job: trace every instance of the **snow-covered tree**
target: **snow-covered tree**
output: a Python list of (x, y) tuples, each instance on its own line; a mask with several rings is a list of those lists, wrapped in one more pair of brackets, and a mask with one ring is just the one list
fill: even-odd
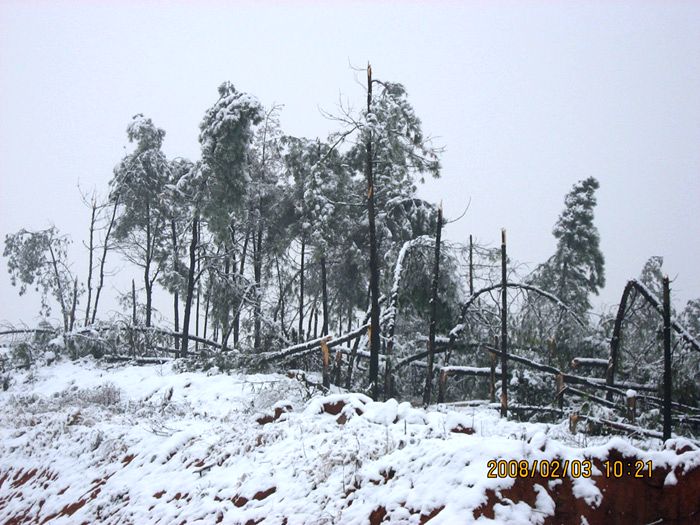
[(238, 342), (240, 304), (244, 298), (241, 281), (243, 264), (246, 256), (248, 232), (239, 233), (245, 228), (245, 205), (251, 173), (251, 148), (256, 126), (264, 118), (264, 111), (260, 103), (255, 97), (239, 91), (228, 81), (218, 86), (219, 98), (213, 106), (207, 110), (201, 123), (199, 139), (202, 153), (200, 175), (202, 179), (201, 187), (206, 194), (200, 214), (214, 235), (215, 242), (222, 248), (223, 267), (217, 286), (212, 289), (211, 299), (217, 321), (221, 324), (224, 343), (233, 330), (235, 346)]
[(30, 286), (41, 293), (41, 315), (48, 316), (51, 310), (48, 300), (49, 294), (60, 304), (64, 331), (70, 331), (73, 327), (79, 291), (77, 280), (71, 272), (67, 262), (67, 249), (69, 242), (67, 237), (60, 234), (55, 227), (39, 231), (28, 231), (23, 229), (13, 234), (6, 235), (3, 256), (7, 258), (7, 266), (13, 286), (19, 286), (19, 294), (23, 295)]
[[(563, 210), (556, 223), (552, 233), (558, 242), (554, 255), (536, 269), (531, 279), (532, 283), (555, 295), (561, 300), (581, 319), (585, 322), (590, 309), (590, 293), (597, 294), (605, 284), (604, 257), (600, 249), (600, 237), (594, 222), (594, 209), (596, 205), (595, 191), (600, 187), (596, 178), (590, 177), (576, 183), (565, 198)], [(540, 307), (537, 317), (542, 318), (557, 319), (553, 342), (562, 366), (577, 354), (584, 355), (587, 350), (581, 346), (582, 328), (572, 317), (564, 314), (558, 306), (542, 299), (536, 299)]]
[(138, 113), (132, 120), (127, 129), (128, 140), (136, 144), (135, 150), (125, 156), (115, 168), (111, 184), (111, 199), (119, 202), (120, 211), (115, 224), (114, 235), (123, 253), (129, 261), (143, 268), (143, 280), (146, 294), (145, 319), (146, 326), (151, 326), (152, 310), (152, 295), (153, 287), (171, 250), (168, 246), (168, 228), (170, 221), (164, 191), (169, 179), (170, 165), (161, 149), (165, 131), (156, 127), (150, 119)]
[(545, 288), (555, 294), (567, 304), (583, 316), (590, 308), (590, 293), (596, 294), (605, 284), (604, 257), (600, 249), (600, 238), (597, 228), (594, 224), (594, 209), (596, 205), (595, 191), (600, 187), (596, 178), (590, 177), (575, 184), (565, 198), (565, 208), (554, 227), (553, 234), (557, 241), (556, 253), (539, 269), (539, 280)]
[(262, 121), (264, 114), (261, 104), (255, 97), (239, 91), (229, 82), (224, 82), (218, 87), (219, 98), (213, 106), (207, 110), (200, 125), (201, 163), (202, 176), (205, 180), (204, 186), (208, 193), (202, 215), (207, 217), (210, 229), (219, 237), (221, 242), (229, 242), (232, 234), (231, 229), (236, 213), (240, 213), (250, 181), (250, 149), (254, 136), (254, 127)]
[(389, 201), (397, 198), (412, 197), (416, 190), (415, 183), (426, 175), (439, 176), (440, 168), (438, 157), (440, 150), (432, 145), (430, 139), (423, 134), (421, 123), (407, 99), (407, 93), (402, 84), (378, 81), (372, 77), (372, 67), (367, 65), (367, 109), (361, 116), (357, 117), (348, 114), (343, 119), (349, 127), (341, 132), (340, 137), (347, 137), (355, 131), (355, 143), (348, 153), (349, 162), (358, 174), (364, 175), (366, 196), (369, 245), (369, 258), (371, 313), (370, 361), (369, 380), (372, 385), (372, 396), (378, 397), (378, 382), (380, 339), (379, 312), (379, 284), (384, 266), (377, 255), (387, 249), (380, 246), (381, 239), (378, 234), (382, 229), (381, 221), (377, 220)]

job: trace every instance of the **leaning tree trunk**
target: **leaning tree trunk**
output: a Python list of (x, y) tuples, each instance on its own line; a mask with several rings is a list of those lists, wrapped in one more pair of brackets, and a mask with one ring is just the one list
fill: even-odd
[(69, 329), (69, 321), (67, 309), (65, 302), (65, 298), (63, 286), (58, 268), (58, 263), (55, 256), (51, 243), (49, 243), (49, 250), (52, 262), (52, 266), (56, 283), (62, 314), (64, 326), (64, 332), (67, 332)]
[(189, 264), (187, 286), (187, 292), (185, 304), (182, 332), (182, 340), (181, 355), (187, 355), (189, 338), (189, 326), (193, 299), (195, 282), (195, 274), (196, 256), (198, 233), (198, 224), (199, 218), (195, 216), (192, 222), (192, 235), (189, 250)]

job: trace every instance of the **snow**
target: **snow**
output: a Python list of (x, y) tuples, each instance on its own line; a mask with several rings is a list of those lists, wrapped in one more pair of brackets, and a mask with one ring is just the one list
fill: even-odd
[[(700, 466), (700, 452), (686, 440), (673, 440), (661, 450), (659, 440), (633, 441), (620, 438), (586, 436), (586, 448), (579, 437), (568, 432), (568, 422), (554, 425), (524, 423), (500, 418), (495, 410), (482, 407), (449, 408), (442, 405), (425, 410), (393, 399), (377, 403), (364, 395), (336, 390), (325, 396), (310, 396), (305, 385), (282, 374), (228, 374), (217, 372), (179, 372), (174, 364), (109, 366), (89, 359), (59, 363), (18, 373), (7, 392), (0, 392), (0, 477), (11, 475), (0, 487), (0, 523), (27, 512), (27, 519), (40, 522), (57, 513), (51, 523), (216, 523), (242, 523), (264, 519), (264, 523), (326, 523), (367, 524), (370, 513), (383, 506), (387, 523), (418, 523), (420, 517), (441, 508), (430, 523), (541, 523), (554, 513), (555, 502), (546, 489), (558, 484), (556, 480), (535, 487), (535, 502), (501, 500), (493, 506), (494, 520), (473, 517), (473, 511), (487, 502), (489, 490), (499, 493), (515, 484), (512, 478), (487, 478), (488, 462), (495, 459), (539, 461), (560, 458), (570, 461), (606, 457), (612, 449), (672, 468), (665, 484), (678, 482), (677, 474)], [(593, 479), (572, 479), (574, 495), (596, 507), (603, 498)], [(260, 415), (277, 415), (264, 425), (258, 422)], [(26, 482), (18, 482), (31, 469), (38, 469)], [(473, 429), (471, 435), (452, 430)]]

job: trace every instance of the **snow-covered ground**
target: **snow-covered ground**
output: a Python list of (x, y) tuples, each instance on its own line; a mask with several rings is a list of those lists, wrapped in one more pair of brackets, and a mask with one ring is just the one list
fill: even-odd
[[(18, 374), (6, 392), (0, 392), (0, 523), (132, 523), (136, 524), (223, 523), (307, 524), (426, 523), (544, 523), (555, 514), (557, 488), (563, 480), (530, 481), (532, 498), (510, 499), (506, 490), (514, 488), (514, 478), (488, 478), (490, 460), (603, 460), (613, 449), (625, 456), (651, 461), (661, 485), (673, 488), (682, 474), (700, 469), (700, 452), (684, 440), (674, 440), (664, 448), (658, 441), (634, 442), (623, 438), (589, 437), (569, 434), (568, 425), (529, 424), (502, 420), (494, 410), (479, 408), (421, 410), (393, 400), (377, 404), (361, 394), (336, 393), (312, 397), (305, 383), (283, 375), (242, 375), (213, 372), (177, 372), (172, 365), (118, 366), (87, 360), (76, 362), (63, 361)], [(598, 508), (605, 497), (599, 461), (593, 467), (592, 478), (567, 476), (571, 494), (585, 507)]]

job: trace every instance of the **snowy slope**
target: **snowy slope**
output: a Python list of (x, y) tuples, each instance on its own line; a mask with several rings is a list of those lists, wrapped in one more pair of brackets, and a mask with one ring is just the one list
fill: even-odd
[[(361, 394), (337, 394), (309, 399), (305, 384), (282, 375), (237, 375), (175, 372), (171, 365), (109, 367), (88, 360), (77, 363), (63, 362), (20, 374), (7, 392), (0, 393), (0, 523), (131, 523), (138, 524), (219, 523), (311, 524), (422, 523), (564, 523), (567, 512), (576, 512), (576, 523), (587, 523), (577, 515), (590, 511), (589, 524), (614, 496), (614, 484), (603, 477), (599, 461), (613, 454), (653, 461), (656, 490), (681, 491), (680, 479), (700, 478), (700, 451), (679, 439), (663, 450), (657, 442), (634, 443), (621, 438), (586, 438), (570, 435), (565, 425), (525, 424), (500, 420), (494, 410), (468, 408), (463, 411), (423, 410), (392, 400), (377, 404)], [(562, 480), (487, 478), (488, 461), (497, 458), (520, 460), (596, 460), (592, 479), (566, 477)], [(557, 507), (557, 501), (567, 499), (571, 511)], [(691, 514), (693, 502), (677, 512)], [(637, 446), (655, 449), (642, 452)]]

